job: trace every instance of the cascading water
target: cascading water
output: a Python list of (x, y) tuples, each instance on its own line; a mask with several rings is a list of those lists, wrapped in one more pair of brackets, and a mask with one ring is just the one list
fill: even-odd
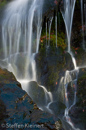
[[(36, 66), (34, 58), (35, 58), (35, 54), (38, 53), (39, 47), (39, 43), (41, 34), (42, 26), (42, 14), (43, 0), (16, 0), (7, 5), (2, 22), (2, 29), (3, 47), (3, 57), (1, 57), (3, 63), (4, 61), (5, 65), (5, 66), (0, 65), (4, 68), (7, 68), (8, 70), (13, 72), (17, 79), (22, 85), (23, 89), (28, 92), (29, 83), (32, 81), (37, 81), (36, 76)], [(53, 99), (52, 96), (51, 92), (49, 92), (43, 86), (39, 85), (39, 87), (40, 87), (44, 90), (45, 96), (47, 103), (45, 107), (50, 111), (48, 107), (47, 108), (48, 103), (52, 102)]]
[(47, 20), (46, 23), (46, 46), (48, 46), (47, 43)]
[(49, 24), (49, 36), (48, 47), (50, 46), (50, 39), (51, 27), (53, 19), (53, 15), (50, 19)]
[[(64, 115), (63, 120), (67, 120), (65, 121), (71, 126), (70, 130), (73, 129), (73, 130), (77, 130), (78, 129), (74, 127), (76, 126), (74, 126), (72, 121), (69, 115), (69, 112), (74, 105), (76, 104), (76, 100), (77, 88), (77, 82), (78, 74), (79, 70), (77, 69), (75, 69), (71, 71), (66, 71), (64, 79), (65, 93), (65, 103), (66, 107)], [(66, 130), (68, 126), (64, 126), (64, 127)], [(70, 90), (71, 88), (71, 92), (70, 94)]]
[(86, 34), (86, 3), (84, 3), (84, 9), (85, 21), (85, 36)]
[(75, 3), (76, 0), (71, 0), (73, 1), (69, 0), (64, 0), (64, 12), (63, 10), (62, 14), (65, 24), (67, 34), (68, 44), (68, 52), (70, 52), (70, 45), (71, 31), (72, 27), (73, 15), (74, 11)]
[[(19, 1), (14, 1), (10, 3), (7, 7), (5, 11), (4, 17), (2, 23), (2, 27), (3, 45), (3, 51), (4, 57), (2, 58), (8, 62), (8, 63), (15, 64), (14, 72), (17, 78), (17, 79), (21, 79), (21, 75), (19, 78), (19, 71), (18, 73), (16, 62), (19, 60), (16, 58), (20, 57), (21, 53), (26, 55), (26, 60), (24, 56), (22, 59), (26, 61), (23, 64), (23, 73), (22, 78), (25, 79), (27, 78), (28, 80), (28, 70), (30, 66), (30, 61), (33, 61), (32, 59), (34, 59), (33, 56), (33, 51), (34, 53), (36, 52), (34, 48), (33, 49), (32, 47), (32, 43), (34, 44), (37, 42), (33, 43), (32, 39), (34, 38), (32, 36), (36, 37), (34, 33), (33, 35), (33, 27), (32, 29), (33, 23), (35, 27), (35, 23), (33, 21), (34, 17), (37, 17), (37, 25), (41, 27), (41, 20), (40, 23), (39, 25), (39, 18), (41, 19), (41, 11), (39, 14), (39, 11), (40, 9), (36, 0), (33, 0), (33, 2), (26, 0), (25, 2), (21, 0), (17, 0)], [(31, 2), (31, 6), (30, 9), (28, 6)], [(40, 32), (41, 31), (36, 29), (39, 34)], [(21, 44), (24, 42), (25, 40), (25, 44)], [(39, 46), (38, 45), (34, 45), (37, 46), (35, 48)], [(39, 2), (41, 5), (42, 6), (41, 2)], [(12, 59), (14, 59), (14, 63), (13, 61)], [(32, 75), (34, 75), (33, 72)], [(29, 9), (28, 11), (28, 7)], [(35, 10), (37, 9), (37, 11)], [(38, 44), (39, 44), (38, 42), (37, 43)], [(32, 63), (33, 66), (33, 62)], [(36, 14), (35, 12), (36, 11)]]
[[(65, 0), (64, 3), (64, 12), (63, 10), (62, 14), (65, 24), (67, 34), (68, 46), (68, 53), (71, 55), (72, 61), (74, 65), (74, 70), (70, 71), (67, 70), (65, 74), (64, 80), (63, 84), (64, 82), (65, 92), (65, 103), (66, 107), (63, 119), (64, 120), (69, 124), (71, 128), (69, 129), (72, 130), (72, 129), (75, 130), (78, 128), (75, 128), (72, 122), (70, 117), (69, 116), (69, 110), (71, 110), (71, 109), (76, 103), (76, 98), (77, 84), (77, 80), (79, 69), (76, 64), (76, 61), (71, 51), (71, 45), (70, 47), (71, 37), (71, 33), (72, 27), (73, 17), (75, 5), (76, 0), (71, 0), (73, 1), (69, 0)], [(69, 94), (68, 89), (69, 85), (71, 87), (72, 91), (74, 94), (73, 93), (73, 97), (70, 101), (69, 97)], [(63, 121), (64, 128), (67, 129), (68, 129), (68, 126), (65, 125)], [(72, 76), (75, 75), (74, 77)], [(71, 82), (71, 86), (70, 84)]]
[(55, 25), (56, 37), (56, 48), (57, 46), (57, 14), (56, 12), (55, 21)]

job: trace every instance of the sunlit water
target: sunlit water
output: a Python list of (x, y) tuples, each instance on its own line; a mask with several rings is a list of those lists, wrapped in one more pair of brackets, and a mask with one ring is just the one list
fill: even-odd
[(55, 21), (55, 25), (56, 37), (56, 49), (57, 47), (57, 14), (56, 12)]
[(53, 16), (52, 16), (49, 21), (49, 37), (48, 44), (48, 48), (50, 45), (50, 41), (51, 37), (50, 39), (51, 28), (53, 19)]
[[(76, 0), (71, 0), (73, 1), (69, 0), (65, 0), (64, 3), (64, 8), (62, 12), (62, 14), (65, 24), (67, 36), (68, 44), (68, 52), (71, 56), (74, 67), (74, 71), (73, 69), (72, 71), (66, 70), (64, 78), (65, 95), (65, 103), (66, 107), (63, 119), (63, 124), (65, 129), (68, 129), (68, 125), (67, 127), (64, 122), (65, 121), (71, 126), (70, 130), (76, 130), (79, 128), (75, 128), (75, 127), (69, 116), (69, 109), (70, 111), (72, 107), (76, 104), (76, 100), (77, 86), (77, 80), (78, 76), (79, 68), (76, 63), (76, 61), (71, 50), (71, 33), (72, 29), (73, 17), (75, 5)], [(73, 100), (72, 98), (70, 102), (70, 99), (68, 97), (69, 94), (68, 89), (70, 82), (71, 84), (71, 86), (70, 86), (72, 90), (73, 94), (74, 92), (73, 96)], [(75, 75), (74, 77), (72, 76)], [(70, 103), (71, 101), (71, 105)]]
[[(17, 1), (13, 1), (8, 4), (4, 12), (4, 16), (2, 22), (2, 30), (3, 48), (3, 55), (1, 58), (2, 60), (5, 64), (5, 66), (1, 65), (3, 68), (6, 68), (14, 74), (19, 82), (22, 84), (22, 87), (31, 97), (29, 87), (29, 82), (33, 81), (37, 81), (36, 76), (36, 69), (35, 56), (39, 49), (39, 43), (41, 34), (42, 26), (42, 16), (43, 0), (15, 0)], [(52, 102), (53, 98), (51, 92), (48, 92), (46, 88), (43, 86), (39, 85), (43, 90), (45, 94), (46, 106), (45, 106), (48, 110), (49, 108), (49, 102)], [(52, 18), (50, 23), (49, 34), (51, 29)], [(49, 101), (48, 99), (49, 97)], [(41, 105), (40, 107), (42, 107)]]

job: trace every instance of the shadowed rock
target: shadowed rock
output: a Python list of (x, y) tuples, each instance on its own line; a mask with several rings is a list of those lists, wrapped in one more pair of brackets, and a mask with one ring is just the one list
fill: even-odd
[(60, 83), (63, 76), (64, 78), (66, 70), (72, 70), (74, 68), (72, 60), (70, 55), (66, 52), (61, 52), (61, 51), (58, 47), (58, 49), (49, 48), (49, 50), (44, 50), (46, 49), (41, 50), (36, 56), (35, 60), (36, 60), (37, 75), (37, 79), (38, 83), (46, 87), (48, 91), (52, 92), (54, 96), (55, 101), (59, 101), (59, 99), (62, 103), (64, 99), (63, 100), (64, 96), (64, 86), (62, 85), (60, 85)]
[[(4, 70), (0, 69), (0, 76), (2, 76), (3, 78), (4, 73), (6, 77), (4, 77), (2, 81), (0, 80), (0, 112), (0, 122), (1, 123), (7, 124), (5, 123), (12, 124), (18, 123), (19, 125), (21, 124), (25, 125), (20, 129), (24, 129), (27, 130), (31, 128), (34, 130), (37, 128), (39, 128), (39, 130), (43, 130), (56, 129), (55, 122), (58, 119), (56, 118), (55, 118), (50, 114), (40, 110), (30, 97), (29, 97), (27, 93), (21, 89), (22, 88), (17, 85), (19, 84), (11, 73), (6, 70)], [(0, 128), (1, 130), (5, 130), (7, 128), (2, 128), (0, 124)], [(5, 82), (5, 78), (7, 78), (6, 81), (8, 82)], [(12, 130), (14, 129), (12, 128), (11, 128)], [(13, 128), (16, 129), (18, 128)], [(25, 126), (26, 124), (26, 128)], [(40, 97), (39, 98), (40, 100)]]

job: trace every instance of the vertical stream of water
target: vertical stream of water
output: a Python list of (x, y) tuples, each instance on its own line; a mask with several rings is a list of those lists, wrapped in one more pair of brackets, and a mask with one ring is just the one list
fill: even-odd
[[(34, 81), (38, 82), (37, 81), (36, 76), (36, 69), (35, 56), (39, 49), (39, 45), (42, 27), (42, 16), (43, 0), (15, 0), (17, 1), (13, 1), (8, 4), (4, 12), (4, 16), (2, 22), (2, 30), (3, 48), (3, 55), (2, 60), (7, 63), (7, 66), (4, 67), (13, 72), (17, 79), (22, 85), (23, 89), (27, 92), (28, 92), (29, 86), (29, 82)], [(39, 85), (44, 91), (47, 104), (46, 103), (46, 107), (50, 112), (48, 105), (49, 107), (48, 103), (52, 102), (53, 98), (51, 92), (48, 92), (46, 88), (43, 86)], [(49, 46), (50, 44), (50, 34), (53, 17), (50, 19), (49, 34)], [(47, 98), (48, 96), (49, 98), (49, 99)], [(32, 96), (31, 94), (30, 96)]]
[[(71, 41), (71, 35), (72, 27), (73, 17), (75, 5), (76, 0), (71, 0), (73, 1), (69, 0), (65, 0), (64, 3), (64, 12), (63, 10), (62, 14), (65, 24), (66, 29), (68, 44), (68, 52), (71, 56), (74, 67), (74, 70), (69, 71), (68, 69), (65, 73), (64, 81), (65, 93), (65, 103), (66, 107), (63, 119), (64, 120), (72, 127), (70, 129), (76, 130), (78, 128), (75, 128), (72, 122), (70, 117), (69, 116), (69, 109), (70, 111), (72, 107), (76, 104), (76, 100), (77, 86), (77, 80), (79, 69), (77, 66), (76, 61), (71, 50), (71, 43), (70, 45)], [(73, 97), (70, 101), (69, 96), (69, 94), (68, 89), (70, 85), (70, 89), (71, 87), (73, 94), (74, 92)], [(65, 124), (65, 129), (68, 129), (66, 125)], [(72, 76), (75, 75), (75, 77)]]
[(49, 24), (49, 36), (48, 47), (50, 46), (50, 39), (51, 27), (53, 19), (53, 15), (50, 19)]
[(55, 21), (55, 26), (56, 38), (56, 49), (57, 47), (57, 14), (56, 12)]

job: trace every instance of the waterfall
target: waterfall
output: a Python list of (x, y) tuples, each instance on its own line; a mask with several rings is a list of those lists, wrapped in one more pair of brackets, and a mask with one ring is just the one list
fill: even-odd
[[(50, 106), (54, 101), (52, 93), (49, 91), (43, 86), (37, 83), (37, 75), (36, 70), (35, 55), (38, 53), (39, 49), (40, 38), (42, 29), (42, 16), (43, 0), (15, 0), (11, 2), (6, 6), (6, 7), (2, 21), (2, 40), (3, 48), (2, 46), (3, 53), (2, 51), (3, 56), (0, 56), (0, 58), (5, 64), (4, 66), (0, 64), (1, 67), (7, 69), (13, 73), (17, 79), (22, 85), (22, 87), (31, 97), (32, 99), (32, 96), (28, 90), (30, 87), (30, 83), (34, 81), (39, 88), (43, 89), (44, 94), (45, 98), (44, 106), (39, 105), (39, 109), (46, 110), (53, 114), (53, 112), (50, 108)], [(72, 29), (73, 17), (75, 5), (76, 0), (64, 0), (64, 8), (61, 12), (64, 20), (66, 31), (67, 36), (68, 50), (67, 50), (70, 55), (71, 56), (74, 67), (74, 69), (70, 71), (66, 69), (65, 76), (60, 78), (61, 79), (59, 87), (58, 92), (62, 92), (62, 99), (64, 96), (64, 102), (66, 107), (63, 118), (62, 119), (63, 125), (63, 127), (64, 125), (66, 130), (69, 128), (65, 125), (65, 122), (67, 122), (73, 130), (77, 130), (73, 124), (69, 115), (69, 112), (71, 109), (76, 103), (77, 83), (77, 79), (80, 67), (78, 67), (75, 58), (71, 49), (71, 33)], [(50, 36), (53, 17), (51, 17), (49, 23), (49, 39), (47, 43), (48, 35), (48, 25), (46, 20), (46, 46), (50, 47)], [(55, 24), (56, 44), (56, 48), (57, 46), (57, 14), (56, 12), (55, 20)], [(81, 0), (81, 4), (82, 24), (82, 32), (83, 30), (83, 0)], [(64, 93), (60, 90), (63, 86), (65, 90), (65, 93)], [(86, 11), (86, 4), (84, 4), (84, 15)], [(83, 36), (83, 46), (85, 49), (84, 42), (84, 33)], [(70, 98), (69, 95), (69, 87), (71, 89)], [(85, 18), (85, 28), (86, 26), (86, 16)]]
[(64, 0), (64, 11), (62, 11), (62, 15), (65, 23), (66, 30), (68, 43), (68, 52), (72, 51), (70, 49), (71, 33), (72, 27), (73, 17), (74, 9), (76, 0), (71, 0), (73, 1), (69, 0)]
[(56, 38), (56, 49), (57, 47), (57, 14), (56, 12), (55, 21), (55, 26)]
[[(64, 11), (63, 9), (62, 14), (64, 21), (66, 29), (68, 44), (68, 52), (71, 56), (74, 67), (74, 70), (68, 71), (70, 70), (66, 70), (64, 78), (65, 95), (65, 103), (66, 107), (63, 119), (65, 121), (70, 125), (73, 130), (74, 130), (78, 129), (76, 128), (75, 127), (72, 122), (70, 117), (69, 116), (69, 110), (71, 110), (71, 108), (76, 104), (76, 100), (77, 84), (77, 80), (79, 69), (79, 67), (77, 67), (76, 61), (71, 50), (71, 44), (70, 46), (71, 42), (71, 35), (72, 27), (73, 17), (75, 5), (76, 0), (71, 0), (73, 1), (69, 0), (65, 0), (64, 3)], [(69, 98), (69, 94), (68, 89), (69, 85), (73, 94), (73, 98), (70, 100)], [(67, 127), (65, 124), (64, 128), (65, 127), (66, 130), (67, 128)], [(72, 97), (72, 96), (70, 93), (71, 97)], [(75, 75), (74, 77), (72, 76)], [(64, 122), (63, 124), (64, 126)]]
[(86, 34), (86, 3), (84, 3), (84, 9), (85, 21), (85, 36)]
[(51, 27), (53, 19), (53, 15), (50, 19), (49, 24), (49, 37), (48, 44), (48, 48), (50, 45), (50, 39)]
[[(2, 68), (6, 68), (14, 74), (18, 81), (22, 84), (22, 87), (28, 94), (29, 82), (34, 81), (38, 82), (37, 81), (36, 76), (36, 69), (35, 56), (39, 49), (39, 45), (42, 28), (42, 16), (43, 0), (17, 0), (10, 2), (6, 7), (2, 22), (2, 32), (3, 50), (3, 57), (0, 57), (6, 64), (6, 66), (2, 66)], [(44, 90), (45, 94), (45, 97), (47, 102), (46, 107), (47, 108), (49, 109), (49, 107), (47, 107), (48, 103), (52, 102), (52, 96), (51, 92), (48, 92), (47, 89), (46, 90), (44, 86), (38, 85)], [(51, 26), (52, 20), (51, 18), (50, 26), (50, 30), (51, 30)], [(47, 97), (48, 95), (49, 99), (48, 101)]]
[[(79, 128), (75, 128), (77, 127), (73, 124), (71, 117), (69, 116), (69, 112), (71, 109), (76, 103), (77, 86), (77, 81), (78, 77), (79, 69), (83, 67), (77, 66), (75, 57), (74, 56), (71, 50), (71, 33), (72, 29), (73, 17), (75, 5), (76, 0), (65, 0), (64, 3), (64, 9), (65, 10), (61, 11), (64, 21), (66, 29), (67, 36), (68, 46), (68, 52), (71, 56), (74, 67), (74, 69), (70, 71), (68, 70), (66, 70), (64, 78), (64, 82), (63, 82), (65, 90), (65, 103), (66, 107), (62, 121), (63, 125), (65, 129), (69, 129), (69, 128), (66, 124), (65, 122), (67, 122), (70, 126), (70, 130), (79, 130)], [(84, 35), (83, 26), (84, 25), (83, 22), (84, 24), (83, 19), (83, 0), (81, 0), (81, 12), (82, 28), (83, 44), (83, 49), (85, 49)], [(71, 93), (69, 93), (69, 89), (71, 89)], [(86, 66), (84, 66), (85, 67), (86, 69)], [(71, 96), (71, 100), (70, 98)], [(85, 10), (85, 7), (84, 8)]]
[(46, 23), (46, 46), (48, 46), (47, 43), (47, 20)]
[[(74, 127), (76, 126), (74, 126), (69, 115), (69, 112), (74, 105), (76, 104), (76, 100), (77, 86), (77, 82), (78, 74), (79, 70), (77, 69), (75, 69), (71, 71), (67, 71), (66, 70), (64, 79), (65, 93), (65, 103), (66, 107), (64, 115), (63, 120), (67, 120), (65, 121), (71, 126), (73, 130), (77, 130), (78, 129)], [(70, 94), (69, 89), (71, 89), (71, 93)], [(74, 74), (74, 78), (73, 76)]]
[[(18, 1), (14, 1), (7, 5), (6, 9), (4, 13), (4, 17), (2, 21), (2, 27), (3, 45), (3, 52), (4, 58), (3, 56), (4, 61), (8, 62), (9, 65), (10, 63), (14, 70), (14, 74), (16, 75), (17, 79), (22, 80), (20, 79), (26, 80), (27, 79), (31, 80), (32, 79), (36, 80), (36, 78), (34, 78), (36, 74), (33, 73), (36, 73), (32, 70), (35, 70), (33, 61), (34, 63), (34, 54), (38, 52), (39, 48), (39, 42), (41, 31), (42, 16), (42, 12), (43, 0), (34, 0), (32, 1), (28, 0), (22, 1), (24, 0), (16, 0)], [(20, 71), (18, 67), (21, 65), (17, 62), (19, 62), (20, 59), (23, 63), (21, 69)], [(28, 75), (28, 70), (31, 71), (31, 77), (29, 73)], [(23, 72), (22, 75), (19, 71)], [(21, 55), (23, 56), (21, 59)], [(14, 66), (16, 67), (13, 67)]]

